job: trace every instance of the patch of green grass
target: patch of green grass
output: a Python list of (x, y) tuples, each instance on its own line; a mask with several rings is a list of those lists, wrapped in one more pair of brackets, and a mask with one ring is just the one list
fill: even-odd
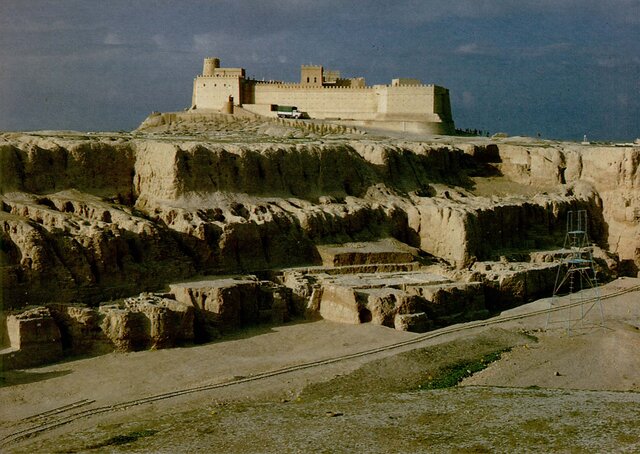
[(448, 388), (455, 386), (465, 378), (470, 376), (486, 368), (491, 363), (500, 359), (502, 353), (510, 349), (505, 349), (485, 355), (479, 360), (461, 362), (449, 367), (445, 368), (436, 376), (431, 378), (419, 388), (430, 390)]
[(519, 426), (520, 429), (522, 429), (523, 433), (535, 434), (539, 433), (550, 432), (551, 429), (548, 420), (541, 418), (534, 418), (523, 422)]
[(124, 435), (117, 435), (108, 439), (104, 441), (87, 447), (86, 449), (96, 449), (108, 446), (113, 446), (122, 445), (134, 442), (141, 438), (149, 437), (157, 433), (157, 430), (141, 430), (139, 431), (134, 431)]

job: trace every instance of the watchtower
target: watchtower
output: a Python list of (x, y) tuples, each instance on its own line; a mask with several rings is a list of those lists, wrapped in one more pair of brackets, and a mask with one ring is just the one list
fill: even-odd
[(205, 76), (212, 76), (215, 74), (215, 70), (219, 68), (220, 68), (220, 58), (210, 57), (204, 59), (203, 71), (202, 75)]
[(308, 86), (323, 86), (323, 67), (315, 65), (301, 65), (301, 79), (300, 84)]

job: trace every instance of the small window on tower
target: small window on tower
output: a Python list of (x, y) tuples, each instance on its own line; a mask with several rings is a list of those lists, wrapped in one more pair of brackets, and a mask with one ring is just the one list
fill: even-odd
[(307, 78), (307, 83), (311, 82), (310, 81), (310, 79), (308, 76)]

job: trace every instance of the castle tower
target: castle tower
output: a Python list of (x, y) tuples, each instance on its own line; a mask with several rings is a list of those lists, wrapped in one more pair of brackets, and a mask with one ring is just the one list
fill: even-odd
[(203, 76), (212, 76), (215, 74), (215, 70), (219, 68), (220, 68), (220, 58), (211, 57), (209, 58), (205, 58), (204, 60), (203, 71)]
[(317, 86), (321, 87), (323, 84), (323, 67), (314, 65), (301, 65), (301, 79), (300, 83), (303, 85), (312, 86)]

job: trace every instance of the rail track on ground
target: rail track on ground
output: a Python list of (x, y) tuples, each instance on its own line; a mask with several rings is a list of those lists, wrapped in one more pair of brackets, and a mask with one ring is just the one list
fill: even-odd
[(24, 418), (15, 422), (14, 425), (30, 424), (30, 426), (6, 435), (0, 438), (0, 448), (4, 447), (25, 439), (30, 438), (78, 420), (116, 411), (120, 411), (137, 406), (195, 393), (213, 390), (265, 379), (303, 370), (376, 354), (416, 344), (446, 335), (464, 331), (547, 314), (560, 311), (638, 291), (640, 291), (640, 284), (609, 293), (563, 305), (524, 313), (495, 317), (483, 320), (471, 321), (434, 330), (404, 341), (340, 356), (285, 367), (244, 377), (236, 378), (228, 381), (176, 390), (119, 403), (80, 410), (79, 409), (96, 402), (92, 400), (85, 399)]

